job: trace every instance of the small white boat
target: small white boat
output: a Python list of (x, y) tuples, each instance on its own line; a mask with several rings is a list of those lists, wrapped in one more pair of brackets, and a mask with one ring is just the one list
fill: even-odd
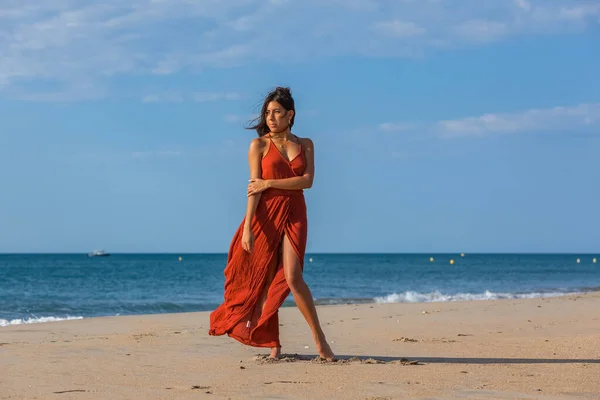
[(94, 250), (93, 252), (89, 253), (88, 252), (88, 257), (104, 257), (109, 256), (111, 255), (103, 250)]

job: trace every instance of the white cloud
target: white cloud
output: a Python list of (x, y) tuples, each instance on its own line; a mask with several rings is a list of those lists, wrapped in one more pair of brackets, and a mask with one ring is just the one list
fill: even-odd
[(161, 94), (153, 94), (147, 95), (142, 98), (142, 102), (147, 103), (169, 102), (173, 102), (178, 103), (184, 101), (184, 97), (180, 94), (176, 93), (163, 93)]
[(480, 136), (494, 134), (501, 134), (535, 132), (564, 131), (577, 131), (593, 125), (600, 125), (600, 103), (594, 103), (563, 107), (557, 107), (545, 109), (532, 109), (521, 112), (509, 113), (486, 114), (481, 116), (450, 120), (444, 120), (437, 123), (436, 129), (443, 137)]
[(501, 134), (536, 133), (553, 132), (579, 132), (591, 128), (600, 129), (600, 103), (590, 103), (568, 106), (563, 106), (541, 109), (532, 109), (508, 113), (490, 113), (478, 116), (436, 121), (431, 123), (424, 122), (418, 123), (390, 122), (379, 124), (378, 129), (383, 132), (393, 132), (432, 133), (443, 138), (472, 137), (478, 137)]
[(157, 95), (147, 95), (142, 98), (142, 102), (147, 103), (153, 103), (160, 102), (161, 100), (161, 98)]
[(520, 8), (526, 11), (529, 11), (531, 7), (530, 3), (526, 0), (515, 0), (516, 5)]
[(381, 131), (388, 132), (392, 132), (409, 131), (414, 129), (415, 127), (414, 125), (405, 123), (395, 123), (385, 122), (387, 123), (382, 123), (378, 126)]
[(396, 19), (394, 20), (377, 22), (375, 25), (376, 29), (383, 34), (394, 37), (406, 37), (419, 36), (425, 34), (426, 30), (413, 22), (409, 22), (401, 21)]
[(600, 4), (596, 3), (597, 4), (583, 4), (571, 7), (562, 7), (560, 10), (560, 17), (565, 19), (581, 21), (589, 17), (600, 17)]
[(241, 94), (234, 92), (219, 93), (209, 92), (198, 92), (193, 94), (194, 101), (201, 102), (214, 101), (225, 100), (229, 101), (238, 100), (241, 98)]
[[(55, 82), (59, 87), (55, 92), (77, 97), (72, 88), (90, 82), (108, 87), (111, 79), (119, 76), (142, 75), (169, 75), (181, 72), (196, 72), (206, 68), (237, 66), (270, 59), (273, 55), (265, 49), (265, 43), (277, 51), (277, 58), (285, 62), (314, 57), (349, 55), (397, 57), (420, 55), (441, 48), (478, 44), (516, 35), (580, 32), (591, 24), (597, 24), (600, 17), (600, 4), (586, 0), (488, 0), (484, 1), (434, 0), (399, 0), (394, 2), (371, 0), (307, 0), (303, 1), (217, 0), (105, 0), (98, 4), (86, 0), (0, 0), (0, 83), (6, 96), (25, 90), (29, 83), (41, 80)], [(11, 85), (12, 91), (4, 90)]]
[(505, 23), (489, 20), (471, 20), (463, 23), (456, 28), (457, 33), (468, 40), (475, 41), (487, 41), (496, 40), (506, 35), (510, 32), (510, 27)]

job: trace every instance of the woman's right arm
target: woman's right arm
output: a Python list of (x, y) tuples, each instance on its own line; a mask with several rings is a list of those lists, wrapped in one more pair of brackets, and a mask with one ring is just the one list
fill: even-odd
[[(251, 228), (252, 221), (262, 193), (259, 193), (248, 196), (245, 222), (244, 223), (244, 230), (242, 240), (242, 247), (247, 251), (251, 252), (252, 250), (254, 239)], [(262, 175), (261, 166), (262, 152), (263, 143), (259, 138), (255, 138), (250, 144), (248, 152), (248, 158), (250, 174), (250, 179), (260, 179)]]

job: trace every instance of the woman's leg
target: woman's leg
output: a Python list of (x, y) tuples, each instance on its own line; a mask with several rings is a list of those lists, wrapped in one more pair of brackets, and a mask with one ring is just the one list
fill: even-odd
[[(265, 304), (266, 306), (267, 293), (276, 273), (276, 267), (279, 263), (278, 259), (274, 267), (268, 274), (266, 280), (265, 287), (264, 287), (260, 302), (261, 306), (261, 315), (264, 310)], [(281, 347), (273, 347), (269, 356), (269, 358), (276, 359), (280, 358), (281, 351)]]
[(312, 331), (319, 355), (323, 358), (329, 360), (333, 360), (334, 354), (326, 340), (325, 335), (320, 325), (310, 289), (303, 279), (301, 264), (287, 236), (288, 235), (284, 235), (283, 242), (283, 264), (284, 274), (298, 308), (306, 320)]
[[(268, 292), (276, 273), (276, 269), (281, 259), (281, 254), (277, 254), (279, 258), (275, 260), (275, 261), (267, 273), (264, 286), (261, 292), (260, 297), (255, 307), (255, 311), (253, 311), (261, 316), (264, 311)], [(279, 358), (281, 351), (281, 347), (273, 347), (269, 357), (275, 359)]]

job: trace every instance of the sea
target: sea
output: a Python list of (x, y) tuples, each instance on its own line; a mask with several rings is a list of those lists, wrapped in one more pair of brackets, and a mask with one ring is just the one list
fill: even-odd
[[(0, 327), (13, 325), (107, 316), (213, 311), (223, 300), (224, 270), (227, 254), (113, 254), (107, 257), (89, 257), (85, 254), (0, 254)], [(512, 299), (549, 297), (600, 290), (600, 254), (456, 254), (306, 254), (304, 275), (317, 304), (448, 302), (466, 300)], [(291, 295), (283, 307), (295, 305)]]

